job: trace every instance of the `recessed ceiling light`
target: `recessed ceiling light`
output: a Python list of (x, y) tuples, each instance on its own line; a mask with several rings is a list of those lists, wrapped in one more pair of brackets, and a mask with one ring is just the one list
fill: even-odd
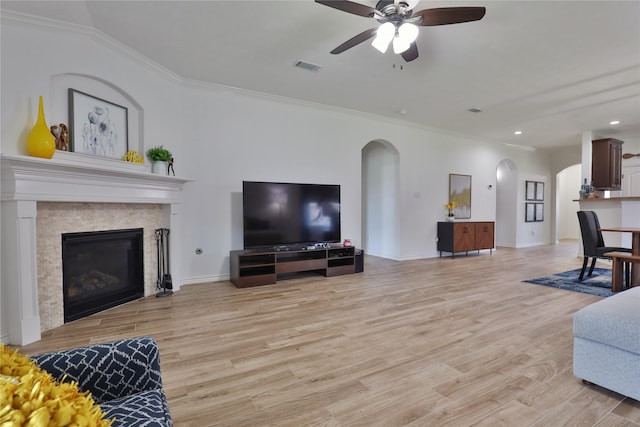
[(517, 130), (519, 131), (515, 131), (514, 134), (516, 135), (520, 135), (524, 132)]
[(467, 110), (468, 111), (474, 113), (478, 113), (482, 112), (482, 110), (476, 107), (473, 107)]
[(613, 121), (612, 121), (608, 124), (613, 125), (617, 125), (621, 122), (619, 120), (615, 120)]

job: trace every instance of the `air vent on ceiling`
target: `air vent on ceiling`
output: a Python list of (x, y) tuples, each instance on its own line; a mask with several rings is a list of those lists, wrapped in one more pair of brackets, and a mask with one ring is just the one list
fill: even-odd
[(296, 67), (311, 71), (317, 71), (323, 68), (319, 65), (318, 65), (303, 61), (298, 61), (293, 65)]
[(478, 113), (482, 112), (482, 110), (478, 108), (474, 107), (469, 109), (468, 110), (468, 111), (474, 113)]

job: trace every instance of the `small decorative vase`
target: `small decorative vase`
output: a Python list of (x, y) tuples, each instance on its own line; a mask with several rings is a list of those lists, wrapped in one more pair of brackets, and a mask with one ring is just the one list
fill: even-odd
[(27, 150), (29, 155), (48, 159), (52, 158), (55, 152), (55, 140), (50, 130), (45, 121), (42, 95), (39, 98), (39, 108), (37, 121), (27, 137)]
[(152, 172), (155, 174), (164, 175), (168, 175), (168, 162), (164, 161), (154, 161), (152, 165)]
[(454, 215), (450, 215), (447, 217), (447, 221), (449, 222), (453, 222), (455, 221), (455, 217)]

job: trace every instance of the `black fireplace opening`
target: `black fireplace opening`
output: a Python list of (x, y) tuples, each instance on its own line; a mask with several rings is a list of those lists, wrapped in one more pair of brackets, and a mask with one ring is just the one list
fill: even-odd
[(143, 228), (114, 230), (74, 233), (66, 233), (62, 235), (64, 323), (70, 322), (127, 302), (144, 297), (143, 234)]

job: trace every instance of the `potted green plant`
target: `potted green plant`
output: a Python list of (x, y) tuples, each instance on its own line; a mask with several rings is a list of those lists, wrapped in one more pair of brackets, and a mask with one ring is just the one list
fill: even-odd
[(147, 156), (151, 159), (152, 163), (152, 169), (153, 173), (164, 175), (168, 175), (168, 163), (173, 157), (170, 151), (165, 148), (161, 144), (161, 146), (154, 147), (147, 150)]

